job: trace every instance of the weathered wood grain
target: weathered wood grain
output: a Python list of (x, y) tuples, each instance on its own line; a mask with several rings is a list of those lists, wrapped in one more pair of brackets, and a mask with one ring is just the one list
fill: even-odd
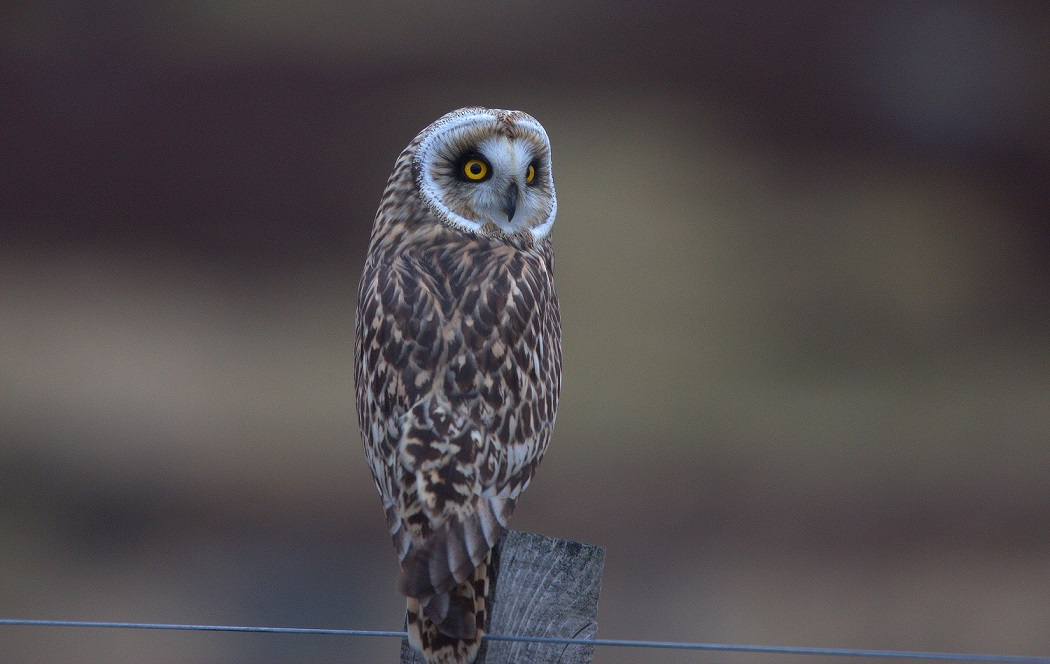
[[(493, 551), (493, 586), (490, 592), (491, 620), (489, 634), (578, 638), (593, 638), (597, 630), (596, 613), (605, 553), (603, 547), (510, 530)], [(593, 658), (593, 646), (570, 644), (544, 644), (490, 640), (485, 639), (476, 664), (535, 663), (561, 662), (567, 664), (589, 664)], [(401, 651), (401, 664), (425, 664), (425, 660), (403, 639)]]

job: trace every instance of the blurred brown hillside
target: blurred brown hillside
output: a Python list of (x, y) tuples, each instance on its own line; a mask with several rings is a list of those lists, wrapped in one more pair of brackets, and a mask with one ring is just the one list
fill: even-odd
[[(543, 122), (551, 138), (560, 212), (555, 232), (566, 343), (564, 398), (550, 452), (514, 518), (514, 527), (607, 546), (599, 620), (601, 637), (1050, 655), (1050, 107), (1050, 10), (1042, 3), (985, 2), (637, 3), (251, 3), (231, 2), (11, 2), (0, 12), (0, 617), (400, 629), (404, 606), (395, 591), (396, 563), (352, 415), (352, 332), (356, 283), (373, 215), (394, 159), (417, 132), (446, 111), (467, 105), (520, 108)], [(20, 662), (394, 662), (399, 644), (381, 639), (0, 627), (0, 660)], [(598, 650), (596, 662), (637, 662), (638, 651)], [(660, 651), (645, 661), (696, 662), (695, 654)]]

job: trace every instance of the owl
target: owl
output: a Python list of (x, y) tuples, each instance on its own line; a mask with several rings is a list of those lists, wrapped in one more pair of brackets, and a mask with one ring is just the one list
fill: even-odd
[(562, 359), (559, 305), (553, 282), (552, 229), (557, 209), (548, 137), (540, 123), (524, 112), (465, 107), (441, 117), (414, 138), (395, 163), (375, 219), (358, 295), (355, 354), (356, 410), (366, 452), (400, 562), (399, 591), (406, 596), (409, 640), (433, 664), (458, 664), (474, 661), (487, 625), (490, 553), (503, 534), (518, 497), (529, 483), (550, 441), (559, 397)]

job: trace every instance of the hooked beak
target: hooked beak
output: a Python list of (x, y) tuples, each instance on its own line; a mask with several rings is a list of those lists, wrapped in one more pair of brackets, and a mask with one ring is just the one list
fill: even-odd
[(518, 187), (516, 183), (512, 183), (508, 188), (507, 195), (504, 205), (503, 210), (506, 213), (508, 222), (512, 221), (515, 214), (518, 197)]

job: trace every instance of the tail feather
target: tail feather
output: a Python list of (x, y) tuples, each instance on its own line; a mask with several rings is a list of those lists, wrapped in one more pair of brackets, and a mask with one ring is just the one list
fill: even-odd
[(423, 600), (413, 597), (407, 598), (407, 625), (409, 641), (413, 647), (420, 651), (429, 664), (470, 664), (477, 656), (488, 622), (489, 569), (491, 561), (491, 551), (469, 577), (447, 592), (431, 596)]
[(481, 500), (474, 506), (472, 512), (449, 519), (422, 542), (408, 542), (401, 557), (402, 573), (399, 582), (399, 591), (407, 596), (424, 599), (432, 595), (445, 594), (469, 578), (474, 570), (487, 556), (505, 532), (508, 519), (514, 508), (515, 503), (513, 499), (494, 497)]

